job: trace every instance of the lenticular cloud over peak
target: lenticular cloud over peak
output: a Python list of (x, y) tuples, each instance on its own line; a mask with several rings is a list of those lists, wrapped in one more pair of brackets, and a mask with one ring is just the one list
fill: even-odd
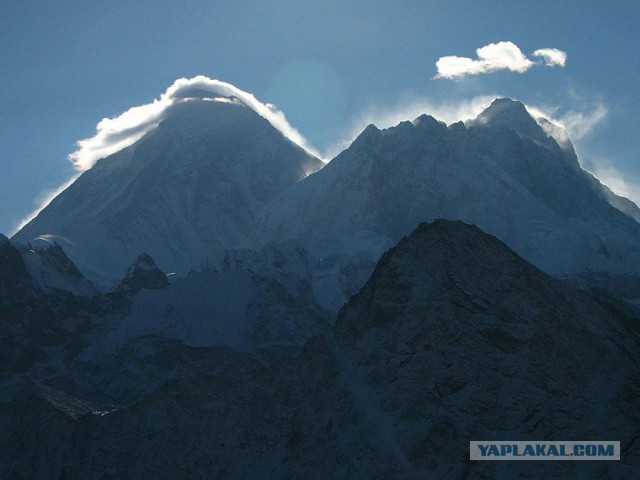
[(284, 114), (272, 105), (263, 103), (256, 99), (254, 95), (225, 82), (201, 75), (191, 78), (179, 78), (167, 90), (151, 103), (134, 107), (113, 118), (106, 118), (97, 123), (95, 136), (77, 142), (78, 149), (68, 156), (78, 170), (83, 171), (92, 167), (98, 159), (108, 156), (132, 144), (158, 125), (168, 114), (174, 105), (196, 99), (203, 99), (217, 101), (228, 101), (231, 96), (253, 110), (268, 121), (289, 139), (314, 155), (318, 155), (299, 132), (289, 124)]

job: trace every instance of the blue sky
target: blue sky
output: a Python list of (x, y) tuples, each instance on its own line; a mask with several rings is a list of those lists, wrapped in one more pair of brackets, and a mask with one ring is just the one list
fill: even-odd
[[(75, 142), (95, 135), (97, 122), (158, 98), (177, 78), (202, 75), (228, 82), (283, 110), (290, 124), (326, 157), (336, 152), (368, 121), (385, 126), (423, 111), (447, 119), (466, 114), (491, 95), (509, 96), (539, 108), (570, 126), (582, 163), (620, 191), (640, 201), (640, 69), (640, 0), (519, 2), (507, 1), (270, 1), (245, 2), (138, 0), (44, 2), (26, 0), (0, 3), (0, 91), (3, 99), (0, 111), (0, 232), (7, 234), (53, 190), (76, 173), (67, 156), (76, 149)], [(434, 79), (438, 59), (447, 55), (477, 59), (476, 49), (506, 40), (517, 46), (530, 61), (540, 61), (531, 54), (540, 48), (554, 48), (567, 52), (566, 66), (535, 65), (522, 74), (502, 69), (456, 79)]]

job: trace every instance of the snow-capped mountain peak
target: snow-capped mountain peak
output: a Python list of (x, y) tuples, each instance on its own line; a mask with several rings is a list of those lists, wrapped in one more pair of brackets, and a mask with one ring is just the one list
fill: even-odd
[(412, 124), (417, 127), (424, 128), (441, 128), (446, 125), (434, 118), (432, 115), (423, 114), (418, 117), (412, 121)]
[(131, 146), (100, 160), (57, 197), (34, 219), (12, 238), (26, 245), (36, 237), (47, 235), (65, 238), (65, 249), (70, 258), (96, 283), (111, 289), (128, 268), (127, 259), (133, 258), (141, 251), (146, 251), (169, 271), (183, 273), (198, 267), (213, 251), (239, 247), (244, 244), (255, 219), (271, 200), (323, 165), (321, 161), (287, 138), (266, 119), (241, 102), (232, 99), (214, 100), (198, 98), (174, 104), (159, 125)]
[[(259, 230), (259, 239), (295, 239), (302, 242), (307, 250), (321, 258), (330, 257), (337, 272), (349, 272), (349, 279), (361, 278), (368, 261), (373, 262), (387, 248), (422, 222), (443, 218), (473, 223), (504, 241), (518, 253), (542, 269), (555, 275), (575, 275), (590, 271), (640, 275), (640, 257), (635, 246), (640, 239), (640, 225), (627, 215), (637, 218), (637, 211), (615, 197), (581, 168), (573, 152), (562, 148), (530, 114), (522, 102), (498, 98), (474, 120), (447, 126), (426, 115), (384, 130), (369, 125), (349, 147), (320, 171), (306, 179), (270, 206)], [(352, 281), (343, 278), (338, 281), (346, 296)], [(326, 307), (333, 308), (342, 302), (338, 301)]]
[(482, 112), (474, 119), (466, 122), (466, 126), (476, 126), (499, 127), (508, 128), (513, 130), (520, 135), (534, 140), (545, 141), (547, 136), (542, 128), (530, 114), (523, 103), (507, 98), (498, 98), (491, 103), (491, 105)]

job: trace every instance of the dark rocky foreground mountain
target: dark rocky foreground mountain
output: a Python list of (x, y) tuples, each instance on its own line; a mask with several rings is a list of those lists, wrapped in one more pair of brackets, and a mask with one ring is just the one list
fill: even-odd
[[(0, 396), (0, 477), (5, 478), (527, 478), (635, 478), (640, 468), (637, 406), (640, 401), (640, 319), (636, 310), (598, 291), (579, 291), (535, 268), (494, 237), (462, 222), (438, 221), (420, 226), (381, 257), (367, 282), (341, 309), (336, 320), (314, 304), (309, 285), (289, 284), (239, 267), (249, 265), (296, 265), (295, 271), (304, 271), (304, 253), (288, 257), (271, 250), (248, 260), (222, 262), (227, 268), (201, 271), (167, 285), (159, 284), (152, 259), (141, 257), (115, 292), (86, 298), (35, 284), (21, 252), (5, 239), (0, 242), (0, 334), (2, 349)], [(621, 462), (469, 462), (470, 439), (621, 440)], [(203, 326), (216, 326), (221, 333), (207, 337), (198, 333)], [(189, 328), (179, 328), (188, 316)]]

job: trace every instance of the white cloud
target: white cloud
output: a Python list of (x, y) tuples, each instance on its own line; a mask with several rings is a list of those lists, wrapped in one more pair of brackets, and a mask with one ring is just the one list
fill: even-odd
[(166, 111), (173, 104), (173, 100), (167, 99), (161, 99), (149, 104), (132, 108), (114, 118), (105, 118), (96, 125), (96, 136), (76, 142), (79, 149), (70, 154), (69, 158), (78, 170), (83, 171), (92, 167), (98, 159), (108, 156), (134, 143), (150, 130), (156, 127), (163, 118)]
[(492, 70), (505, 69), (522, 73), (528, 70), (533, 64), (521, 51), (513, 42), (500, 42), (487, 45), (476, 50), (479, 59)]
[(476, 50), (477, 59), (455, 56), (449, 56), (441, 57), (436, 63), (437, 73), (435, 78), (452, 79), (462, 78), (469, 75), (475, 75), (502, 70), (508, 70), (520, 73), (524, 73), (537, 63), (549, 66), (564, 66), (567, 56), (565, 52), (554, 48), (539, 49), (534, 52), (533, 56), (543, 58), (543, 62), (534, 62), (525, 56), (518, 46), (509, 41), (502, 41), (481, 47)]
[(569, 132), (573, 140), (581, 140), (589, 136), (597, 126), (601, 125), (608, 115), (608, 109), (602, 102), (595, 102), (594, 104), (590, 104), (579, 110), (574, 109), (570, 110), (562, 115), (559, 120)]
[(564, 67), (566, 63), (567, 57), (566, 52), (553, 48), (545, 48), (543, 49), (539, 49), (533, 52), (533, 57), (542, 57), (546, 66), (557, 66)]
[(83, 171), (92, 167), (98, 159), (108, 156), (132, 144), (158, 125), (163, 120), (174, 105), (193, 99), (209, 99), (221, 101), (219, 97), (235, 97), (268, 121), (292, 141), (313, 154), (318, 154), (297, 130), (290, 125), (283, 113), (270, 104), (265, 104), (257, 100), (255, 96), (228, 83), (206, 77), (201, 75), (190, 79), (182, 78), (175, 81), (159, 98), (148, 104), (131, 108), (117, 117), (104, 119), (98, 123), (95, 136), (77, 142), (79, 149), (68, 156), (78, 170)]

